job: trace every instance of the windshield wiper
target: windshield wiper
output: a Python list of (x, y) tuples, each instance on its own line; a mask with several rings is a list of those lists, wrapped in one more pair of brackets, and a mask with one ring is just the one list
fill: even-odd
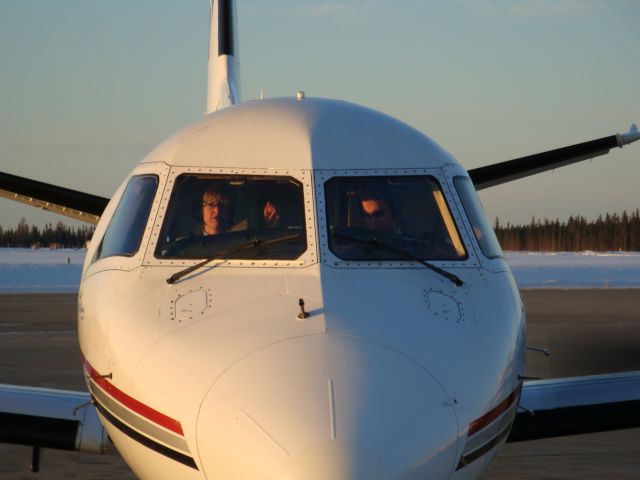
[(281, 243), (285, 243), (300, 238), (302, 234), (292, 234), (265, 241), (256, 235), (250, 240), (232, 249), (222, 252), (216, 256), (210, 257), (192, 266), (171, 275), (166, 281), (168, 284), (172, 284), (189, 274), (207, 265), (217, 259), (228, 259), (240, 252), (246, 249), (250, 249), (267, 246), (276, 245)]
[(429, 262), (414, 255), (407, 251), (395, 246), (389, 244), (385, 242), (381, 242), (377, 237), (361, 238), (338, 232), (334, 232), (333, 235), (337, 237), (376, 247), (406, 256), (406, 258), (417, 262), (438, 274), (448, 279), (457, 286), (462, 286), (464, 283), (458, 276), (434, 265)]

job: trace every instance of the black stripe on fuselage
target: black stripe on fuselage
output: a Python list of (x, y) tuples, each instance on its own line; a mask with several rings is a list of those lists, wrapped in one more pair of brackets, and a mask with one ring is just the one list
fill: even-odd
[(232, 0), (218, 0), (218, 56), (225, 55), (235, 55), (233, 16), (233, 7)]
[(122, 422), (114, 416), (104, 407), (97, 401), (94, 396), (94, 401), (97, 408), (104, 418), (110, 422), (115, 427), (127, 436), (148, 448), (164, 456), (191, 468), (199, 470), (193, 458), (190, 457), (158, 443), (134, 430)]
[(510, 423), (497, 435), (491, 440), (476, 450), (468, 454), (461, 457), (458, 465), (456, 471), (466, 466), (479, 458), (487, 453), (501, 442), (508, 435), (511, 425)]

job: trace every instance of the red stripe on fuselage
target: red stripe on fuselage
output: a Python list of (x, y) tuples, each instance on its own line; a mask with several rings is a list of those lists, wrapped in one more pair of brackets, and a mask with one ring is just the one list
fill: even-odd
[(490, 411), (481, 417), (473, 421), (469, 426), (468, 437), (473, 435), (492, 422), (509, 408), (519, 397), (522, 386), (521, 382), (520, 385), (504, 400)]
[(122, 404), (136, 413), (157, 424), (179, 435), (184, 436), (180, 422), (167, 416), (140, 402), (117, 388), (95, 370), (83, 355), (83, 364), (88, 376), (101, 388), (109, 395)]

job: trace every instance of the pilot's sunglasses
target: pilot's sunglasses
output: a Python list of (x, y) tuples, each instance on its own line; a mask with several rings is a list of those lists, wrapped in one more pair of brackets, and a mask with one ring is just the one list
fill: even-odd
[(383, 217), (386, 213), (386, 210), (375, 210), (374, 212), (368, 213), (365, 212), (365, 217), (368, 219), (379, 219)]

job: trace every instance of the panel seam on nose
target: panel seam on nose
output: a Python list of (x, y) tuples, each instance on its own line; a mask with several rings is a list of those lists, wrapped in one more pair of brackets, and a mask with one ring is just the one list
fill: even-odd
[(245, 410), (243, 408), (242, 412), (247, 419), (276, 447), (286, 456), (289, 457), (290, 455), (288, 451), (260, 424)]
[(329, 404), (330, 423), (331, 435), (332, 440), (336, 440), (336, 431), (335, 410), (334, 389), (333, 380), (329, 378), (328, 382)]

